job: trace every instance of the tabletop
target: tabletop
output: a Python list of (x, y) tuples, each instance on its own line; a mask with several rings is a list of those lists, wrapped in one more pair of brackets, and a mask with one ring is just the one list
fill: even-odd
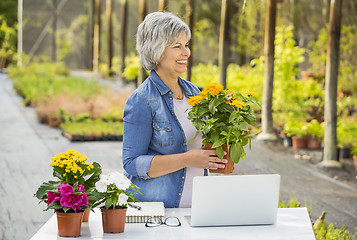
[[(288, 239), (293, 240), (315, 240), (311, 222), (308, 212), (306, 208), (278, 208), (277, 222), (273, 225), (241, 226), (207, 227), (190, 227), (187, 216), (191, 215), (191, 208), (168, 208), (164, 211), (166, 217), (174, 216), (179, 218), (182, 224), (180, 227), (172, 227), (164, 225), (149, 228), (143, 223), (126, 223), (124, 233), (112, 234), (103, 233), (101, 218), (101, 212), (98, 210), (90, 213), (89, 221), (82, 223), (81, 233), (80, 237), (74, 239), (94, 239), (98, 240), (105, 239), (134, 239), (138, 240), (143, 239), (147, 240), (151, 239), (160, 240), (166, 240), (170, 239), (181, 240), (198, 239), (213, 240), (232, 239), (257, 240), (284, 240)], [(42, 240), (61, 239), (57, 233), (57, 224), (56, 215), (53, 215), (39, 230), (31, 239), (34, 240)], [(73, 238), (62, 238), (65, 239), (71, 239)]]

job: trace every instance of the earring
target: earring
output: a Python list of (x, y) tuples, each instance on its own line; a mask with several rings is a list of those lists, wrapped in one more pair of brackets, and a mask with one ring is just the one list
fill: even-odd
[(160, 64), (156, 61), (155, 63), (157, 67), (159, 65)]

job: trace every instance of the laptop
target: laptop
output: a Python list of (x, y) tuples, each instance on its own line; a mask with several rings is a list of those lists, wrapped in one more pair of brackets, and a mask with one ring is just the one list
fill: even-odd
[(225, 226), (248, 225), (252, 225), (275, 224), (277, 217), (280, 183), (280, 175), (276, 174), (264, 174), (260, 175), (237, 175), (215, 176), (198, 176), (193, 178), (191, 218), (189, 219), (191, 226)]

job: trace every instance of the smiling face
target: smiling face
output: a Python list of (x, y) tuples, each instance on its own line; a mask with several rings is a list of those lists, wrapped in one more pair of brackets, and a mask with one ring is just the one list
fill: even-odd
[(191, 53), (190, 49), (188, 44), (189, 40), (185, 34), (181, 33), (175, 41), (171, 44), (166, 47), (162, 55), (159, 63), (157, 68), (157, 72), (167, 76), (174, 77), (176, 78), (187, 70), (187, 63)]

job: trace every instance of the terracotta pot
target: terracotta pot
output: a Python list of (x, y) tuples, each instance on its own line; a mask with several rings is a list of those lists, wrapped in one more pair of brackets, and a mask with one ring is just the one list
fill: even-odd
[(74, 213), (70, 213), (56, 212), (57, 216), (58, 234), (61, 237), (77, 237), (80, 235), (82, 219), (83, 212)]
[(354, 166), (357, 173), (357, 156), (353, 156)]
[[(221, 168), (216, 170), (209, 169), (210, 173), (216, 173), (229, 174), (233, 172), (234, 168), (234, 162), (231, 160), (230, 155), (231, 154), (228, 154), (224, 156), (225, 157), (223, 158), (228, 160), (228, 163), (225, 164), (225, 168)], [(211, 148), (213, 144), (211, 143), (206, 143), (205, 148), (209, 150), (213, 149)], [(227, 145), (225, 144), (221, 146), (225, 152), (228, 152)]]
[(294, 149), (300, 149), (307, 148), (308, 144), (308, 138), (306, 135), (301, 137), (293, 136), (292, 137), (292, 145)]
[(321, 144), (319, 140), (319, 139), (316, 138), (312, 136), (309, 136), (308, 140), (308, 144), (307, 145), (308, 149), (321, 149)]
[(120, 233), (124, 232), (127, 208), (121, 209), (109, 209), (101, 208), (102, 216), (102, 221), (103, 229), (104, 233)]
[(89, 219), (90, 209), (85, 209), (84, 213), (83, 214), (82, 222), (88, 222)]

